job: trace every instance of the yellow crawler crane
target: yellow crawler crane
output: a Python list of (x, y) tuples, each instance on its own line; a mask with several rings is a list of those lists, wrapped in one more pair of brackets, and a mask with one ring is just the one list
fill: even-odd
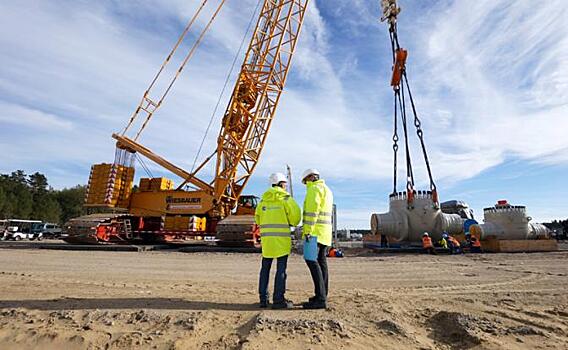
[[(212, 15), (163, 91), (156, 93), (158, 82), (199, 15), (208, 4), (208, 0), (204, 0), (199, 7), (151, 83), (123, 131), (112, 135), (117, 142), (114, 166), (123, 170), (129, 177), (119, 183), (123, 186), (116, 189), (112, 203), (99, 203), (90, 193), (101, 195), (90, 180), (86, 203), (91, 207), (111, 207), (115, 213), (106, 219), (98, 213), (73, 219), (66, 225), (70, 242), (104, 242), (136, 239), (170, 241), (206, 238), (216, 236), (220, 243), (228, 245), (244, 245), (254, 243), (254, 211), (257, 201), (256, 197), (242, 195), (242, 191), (256, 168), (282, 93), (304, 19), (309, 0), (259, 0), (259, 16), (227, 108), (222, 119), (216, 150), (191, 172), (178, 167), (139, 143), (138, 139), (152, 117), (162, 103), (185, 66), (189, 62), (204, 36), (225, 2), (220, 0)], [(133, 173), (132, 167), (134, 160), (140, 154), (184, 180), (176, 189), (137, 191), (130, 193)], [(199, 173), (215, 160), (215, 175), (211, 181), (202, 180)], [(134, 127), (137, 123), (141, 126), (134, 132)], [(156, 100), (150, 96), (160, 96)], [(182, 227), (187, 222), (188, 228)]]

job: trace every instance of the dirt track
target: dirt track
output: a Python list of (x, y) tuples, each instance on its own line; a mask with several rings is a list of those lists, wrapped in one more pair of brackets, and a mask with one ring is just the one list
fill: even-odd
[[(332, 348), (437, 349), (553, 349), (568, 348), (568, 252), (553, 253), (452, 256), (423, 256), (413, 255), (358, 257), (330, 260), (331, 280), (330, 310), (308, 311), (301, 310), (281, 311), (256, 309), (259, 260), (257, 255), (234, 254), (86, 252), (2, 249), (0, 253), (0, 349), (40, 348), (45, 349), (117, 349), (140, 348), (175, 349), (328, 349)], [(299, 256), (293, 256), (289, 265), (288, 297), (298, 303), (309, 298), (312, 288), (307, 269)]]

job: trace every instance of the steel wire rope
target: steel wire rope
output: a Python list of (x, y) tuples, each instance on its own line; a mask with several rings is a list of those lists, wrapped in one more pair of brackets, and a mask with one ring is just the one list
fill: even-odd
[(404, 134), (405, 142), (405, 146), (407, 174), (407, 190), (410, 190), (414, 188), (414, 178), (412, 166), (412, 161), (410, 151), (407, 123), (406, 107), (405, 100), (404, 85), (401, 85), (401, 88), (399, 94), (398, 93), (399, 99)]
[(403, 75), (404, 81), (406, 85), (412, 109), (414, 116), (414, 124), (416, 128), (416, 132), (421, 144), (424, 160), (426, 165), (429, 178), (430, 182), (430, 186), (431, 190), (435, 190), (436, 186), (434, 181), (428, 156), (424, 139), (424, 135), (423, 131), (421, 127), (421, 122), (418, 116), (415, 105), (414, 101), (407, 78), (406, 71), (404, 71)]
[[(189, 52), (186, 56), (167, 88), (158, 102), (156, 106), (160, 106), (165, 98), (168, 94), (180, 75), (188, 61), (192, 58), (196, 50), (200, 45), (202, 40), (216, 18), (226, 1), (227, 0), (221, 0), (217, 8), (210, 19), (205, 27), (202, 31), (194, 44), (191, 48)], [(153, 112), (149, 113), (135, 137), (133, 141), (137, 141), (147, 124), (153, 116)]]
[(217, 113), (219, 107), (225, 92), (229, 83), (230, 78), (233, 72), (238, 59), (242, 51), (247, 38), (254, 22), (254, 20), (262, 2), (262, 0), (258, 0), (256, 7), (252, 14), (246, 30), (241, 41), (239, 48), (234, 58), (230, 69), (228, 73), (223, 87), (213, 111), (201, 142), (193, 162), (192, 167), (190, 173), (193, 173), (195, 166), (203, 148), (205, 142)]
[(131, 117), (127, 125), (124, 129), (121, 134), (124, 135), (126, 133), (138, 116), (138, 113), (141, 108), (140, 107), (144, 102), (153, 86), (154, 86), (156, 82), (165, 68), (169, 63), (171, 59), (177, 50), (187, 34), (193, 25), (195, 21), (209, 0), (203, 0), (203, 1), (194, 14), (182, 33), (179, 37), (174, 46), (167, 57), (163, 62), (160, 68), (154, 77), (148, 88), (147, 88), (139, 105)]
[[(397, 114), (398, 110), (397, 105), (397, 99), (400, 110), (404, 133), (406, 150), (407, 174), (407, 191), (410, 185), (414, 188), (414, 178), (411, 160), (408, 145), (407, 121), (404, 89), (405, 85), (408, 93), (408, 97), (410, 102), (414, 119), (413, 123), (416, 129), (416, 133), (419, 139), (430, 183), (431, 190), (436, 190), (436, 186), (434, 181), (427, 151), (424, 139), (424, 134), (422, 128), (422, 124), (419, 118), (408, 80), (405, 66), (402, 66), (402, 84), (393, 87), (395, 101), (394, 106), (394, 131), (393, 135), (394, 167), (394, 189), (393, 193), (397, 193), (397, 161), (398, 141), (397, 126), (398, 118)], [(393, 59), (393, 70), (396, 62), (396, 51), (400, 49), (397, 30), (397, 23), (392, 21), (389, 30), (389, 35), (391, 42), (391, 47)]]
[(154, 178), (153, 174), (151, 172), (148, 167), (140, 156), (136, 153), (135, 152), (135, 156), (138, 160), (142, 167), (150, 178)]
[[(397, 102), (398, 94), (398, 88), (394, 87), (394, 125), (394, 129), (392, 138), (393, 146), (392, 145), (394, 155), (393, 158), (393, 193), (397, 193), (398, 159), (398, 150), (399, 148), (398, 143), (399, 139), (398, 132), (398, 106)], [(393, 70), (396, 62), (396, 57), (395, 55), (397, 42), (395, 42), (394, 31), (393, 29), (394, 25), (389, 27), (389, 35), (391, 42), (392, 58)]]

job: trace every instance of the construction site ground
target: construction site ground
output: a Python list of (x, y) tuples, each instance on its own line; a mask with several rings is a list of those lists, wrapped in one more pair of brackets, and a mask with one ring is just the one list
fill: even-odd
[[(0, 249), (0, 349), (341, 349), (566, 349), (568, 341), (568, 252), (450, 256), (409, 255), (376, 255), (368, 253), (329, 260), (331, 287), (328, 310), (262, 310), (256, 307), (259, 254), (213, 253), (183, 253), (171, 251), (118, 252), (114, 251), (75, 251), (32, 249)], [(301, 256), (293, 255), (289, 261), (287, 297), (299, 304), (313, 294), (311, 280)]]

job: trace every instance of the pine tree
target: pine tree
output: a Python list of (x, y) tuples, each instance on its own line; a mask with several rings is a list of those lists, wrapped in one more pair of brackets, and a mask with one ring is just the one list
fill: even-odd
[(82, 215), (86, 186), (78, 186), (71, 188), (67, 188), (57, 192), (56, 199), (61, 209), (60, 223), (64, 223), (70, 219)]
[(5, 187), (9, 194), (8, 199), (10, 201), (11, 213), (10, 217), (21, 219), (31, 219), (33, 208), (33, 199), (28, 187), (27, 176), (23, 170), (18, 170), (11, 173), (10, 176), (5, 177), (6, 180)]
[(3, 217), (2, 215), (4, 206), (5, 205), (6, 195), (5, 191), (3, 187), (3, 184), (0, 180), (0, 219), (4, 218)]

